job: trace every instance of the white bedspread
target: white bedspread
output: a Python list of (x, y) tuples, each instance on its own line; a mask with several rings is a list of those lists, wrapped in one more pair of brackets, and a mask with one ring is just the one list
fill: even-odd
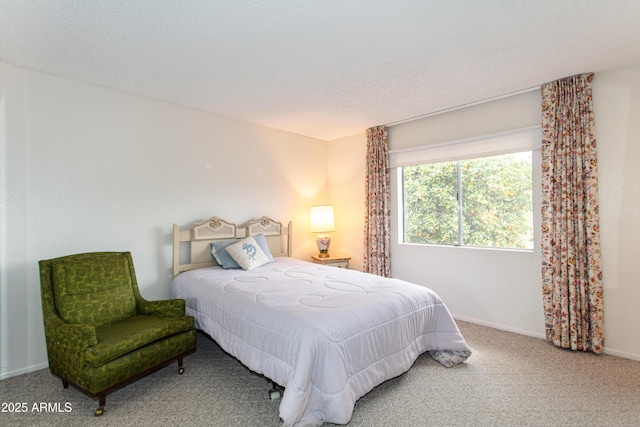
[(275, 262), (251, 271), (204, 268), (181, 273), (172, 283), (172, 297), (186, 299), (187, 314), (195, 317), (196, 327), (206, 332), (225, 350), (237, 358), (250, 369), (285, 387), (280, 406), (280, 415), (285, 425), (319, 425), (325, 422), (344, 424), (350, 421), (355, 401), (379, 384), (408, 370), (419, 355), (426, 351), (449, 350), (460, 352), (462, 361), (470, 354), (470, 350), (445, 305), (434, 292), (424, 287), (393, 279), (286, 258), (277, 258)]

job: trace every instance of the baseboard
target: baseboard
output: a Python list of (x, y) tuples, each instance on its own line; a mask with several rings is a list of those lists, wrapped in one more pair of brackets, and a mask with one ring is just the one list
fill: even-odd
[[(504, 325), (461, 316), (454, 315), (453, 317), (457, 320), (468, 322), (500, 330), (517, 333), (523, 335), (546, 340), (546, 336), (540, 333), (536, 333), (519, 329)], [(617, 350), (605, 347), (603, 352), (606, 354), (623, 358), (633, 360), (640, 361), (640, 354), (631, 353)]]
[(13, 371), (8, 372), (4, 372), (0, 374), (0, 381), (8, 378), (25, 374), (46, 368), (48, 368), (48, 361), (40, 364), (30, 366)]
[(605, 347), (604, 352), (606, 354), (619, 357), (633, 360), (638, 361), (640, 361), (640, 354), (638, 354), (630, 353), (613, 349), (608, 349), (610, 348)]
[(501, 324), (479, 320), (462, 316), (453, 315), (454, 319), (493, 328), (494, 329), (503, 330), (509, 332), (518, 333), (518, 334), (532, 337), (542, 339), (546, 339), (545, 335), (541, 333), (537, 333), (516, 328)]

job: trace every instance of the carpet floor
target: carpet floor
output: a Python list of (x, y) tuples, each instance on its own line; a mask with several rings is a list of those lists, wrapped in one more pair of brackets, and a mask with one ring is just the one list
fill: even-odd
[[(349, 426), (640, 426), (640, 362), (612, 356), (561, 350), (539, 339), (459, 321), (460, 328), (474, 353), (465, 363), (446, 369), (426, 354), (422, 355), (408, 372), (377, 387), (357, 402)], [(61, 382), (45, 369), (0, 381), (0, 426), (249, 426), (279, 426), (278, 401), (269, 399), (270, 383), (264, 378), (251, 372), (204, 335), (198, 333), (198, 351), (185, 359), (185, 375), (177, 375), (177, 365), (171, 365), (107, 396), (105, 414), (101, 417), (93, 417), (98, 403), (74, 388), (63, 389)]]

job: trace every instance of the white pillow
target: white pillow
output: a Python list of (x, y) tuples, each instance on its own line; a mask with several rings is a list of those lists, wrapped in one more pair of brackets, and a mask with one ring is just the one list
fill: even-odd
[(225, 249), (228, 253), (240, 266), (244, 270), (252, 270), (270, 262), (269, 258), (267, 256), (257, 243), (255, 239), (250, 236), (226, 247)]

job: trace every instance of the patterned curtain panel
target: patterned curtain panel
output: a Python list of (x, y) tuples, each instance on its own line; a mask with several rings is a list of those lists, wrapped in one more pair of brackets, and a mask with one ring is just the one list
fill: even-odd
[(598, 182), (595, 133), (591, 85), (593, 74), (585, 74), (559, 80), (542, 86), (542, 227), (541, 240), (543, 289), (546, 335), (547, 340), (560, 347), (600, 353), (604, 350), (603, 293), (599, 227)]
[(365, 193), (365, 226), (364, 249), (364, 271), (390, 278), (390, 177), (387, 130), (386, 125), (367, 129), (367, 163)]

